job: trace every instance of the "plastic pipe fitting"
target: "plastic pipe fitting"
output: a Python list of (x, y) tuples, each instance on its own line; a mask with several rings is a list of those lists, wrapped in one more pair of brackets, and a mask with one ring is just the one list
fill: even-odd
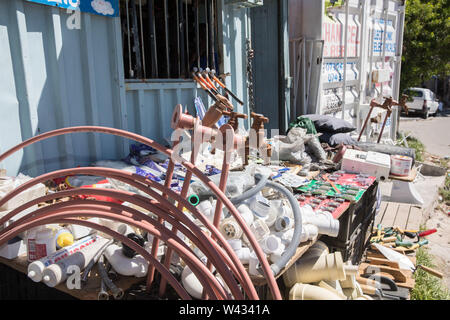
[(260, 263), (258, 258), (255, 252), (253, 251), (252, 251), (249, 256), (249, 274), (255, 276), (259, 275), (261, 274), (259, 270), (260, 268)]
[(242, 236), (243, 232), (238, 223), (233, 217), (232, 217), (225, 219), (220, 223), (219, 228), (220, 232), (223, 234), (226, 239), (240, 239)]
[(246, 204), (240, 204), (237, 208), (237, 209), (240, 213), (242, 217), (245, 221), (248, 226), (251, 226), (254, 220), (254, 215), (250, 209)]
[(147, 274), (148, 264), (147, 260), (140, 255), (136, 255), (131, 259), (124, 256), (122, 252), (122, 248), (117, 245), (112, 244), (105, 250), (104, 255), (116, 272), (122, 275), (128, 276), (143, 277)]
[(322, 280), (345, 280), (346, 276), (345, 269), (341, 254), (340, 252), (335, 252), (331, 254), (322, 255), (318, 257), (310, 257), (305, 259), (302, 257), (283, 274), (283, 278), (286, 286), (291, 286), (297, 282), (308, 283), (318, 282)]
[(291, 289), (289, 293), (289, 300), (345, 300), (341, 296), (336, 293), (321, 287), (313, 285), (300, 283), (296, 283)]
[(278, 251), (279, 251), (280, 246), (282, 245), (281, 240), (280, 238), (274, 235), (269, 235), (259, 242), (264, 252), (269, 255)]
[[(189, 267), (190, 266), (186, 266), (183, 270), (181, 276), (181, 281), (183, 286), (189, 294), (193, 297), (197, 299), (202, 299), (203, 289), (203, 287), (201, 283)], [(216, 276), (216, 278), (221, 285), (225, 287), (224, 283), (220, 277)]]
[(332, 237), (336, 237), (339, 232), (339, 220), (333, 218), (333, 216), (328, 212), (318, 211), (314, 213), (314, 212), (310, 206), (305, 206), (301, 208), (302, 212), (303, 222), (305, 224), (312, 224), (317, 226), (319, 234), (323, 234)]
[(318, 236), (319, 230), (317, 226), (312, 224), (304, 224), (303, 226), (302, 224), (301, 242), (303, 242), (314, 239), (315, 238)]
[(255, 237), (258, 242), (264, 239), (270, 232), (269, 228), (266, 224), (264, 220), (258, 218), (252, 223), (251, 228), (251, 230), (255, 236)]
[(270, 208), (270, 202), (264, 197), (263, 197), (261, 193), (257, 193), (254, 197), (250, 199), (250, 207), (255, 215), (260, 218), (264, 218), (265, 217), (269, 214)]
[(249, 259), (250, 255), (250, 249), (246, 247), (242, 247), (242, 240), (238, 239), (229, 239), (227, 241), (235, 252), (239, 260), (244, 264), (248, 264)]
[(282, 215), (277, 218), (274, 225), (275, 230), (278, 232), (284, 231), (289, 229), (292, 228), (293, 224), (293, 220), (289, 217), (285, 215)]

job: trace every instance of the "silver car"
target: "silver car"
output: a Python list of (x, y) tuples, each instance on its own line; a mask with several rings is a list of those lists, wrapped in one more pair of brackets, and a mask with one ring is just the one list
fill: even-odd
[(408, 110), (411, 112), (419, 113), (426, 119), (431, 114), (436, 114), (438, 110), (439, 102), (435, 95), (431, 90), (424, 88), (407, 88), (404, 92), (408, 97), (407, 102)]

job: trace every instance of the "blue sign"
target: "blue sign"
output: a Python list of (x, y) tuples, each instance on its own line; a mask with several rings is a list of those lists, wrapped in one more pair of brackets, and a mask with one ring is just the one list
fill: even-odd
[(78, 10), (82, 12), (86, 12), (104, 16), (113, 17), (119, 17), (119, 7), (118, 0), (27, 0), (27, 1), (67, 9)]

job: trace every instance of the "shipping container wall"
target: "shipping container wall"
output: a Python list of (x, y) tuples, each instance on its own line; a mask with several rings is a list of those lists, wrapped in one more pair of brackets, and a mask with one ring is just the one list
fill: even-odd
[[(125, 82), (123, 70), (122, 43), (119, 18), (109, 18), (81, 12), (79, 28), (73, 28), (74, 14), (58, 8), (31, 3), (23, 0), (0, 0), (0, 153), (35, 135), (63, 127), (87, 125), (97, 125), (119, 128), (142, 134), (166, 145), (170, 133), (170, 120), (174, 106), (179, 103), (188, 108), (189, 112), (194, 112), (194, 98), (200, 95), (206, 108), (212, 103), (191, 81), (173, 81), (165, 80), (149, 83)], [(19, 171), (34, 176), (57, 169), (85, 165), (99, 159), (119, 159), (127, 155), (130, 142), (125, 139), (95, 133), (77, 133), (40, 142), (26, 148), (0, 163), (0, 168), (6, 168), (8, 175), (16, 175)], [(223, 45), (223, 71), (233, 73), (225, 82), (246, 103), (247, 97), (245, 74), (246, 10), (223, 4), (222, 0), (218, 3), (222, 19), (221, 34)], [(248, 112), (244, 108), (236, 106), (237, 111)]]

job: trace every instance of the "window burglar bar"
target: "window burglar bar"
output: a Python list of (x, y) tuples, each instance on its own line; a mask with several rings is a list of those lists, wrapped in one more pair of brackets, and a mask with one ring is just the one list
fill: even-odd
[(125, 75), (127, 79), (162, 79), (166, 78), (177, 79), (190, 78), (191, 71), (195, 67), (204, 69), (208, 67), (219, 72), (220, 54), (217, 49), (221, 47), (217, 42), (217, 10), (216, 0), (120, 0), (120, 5)]

